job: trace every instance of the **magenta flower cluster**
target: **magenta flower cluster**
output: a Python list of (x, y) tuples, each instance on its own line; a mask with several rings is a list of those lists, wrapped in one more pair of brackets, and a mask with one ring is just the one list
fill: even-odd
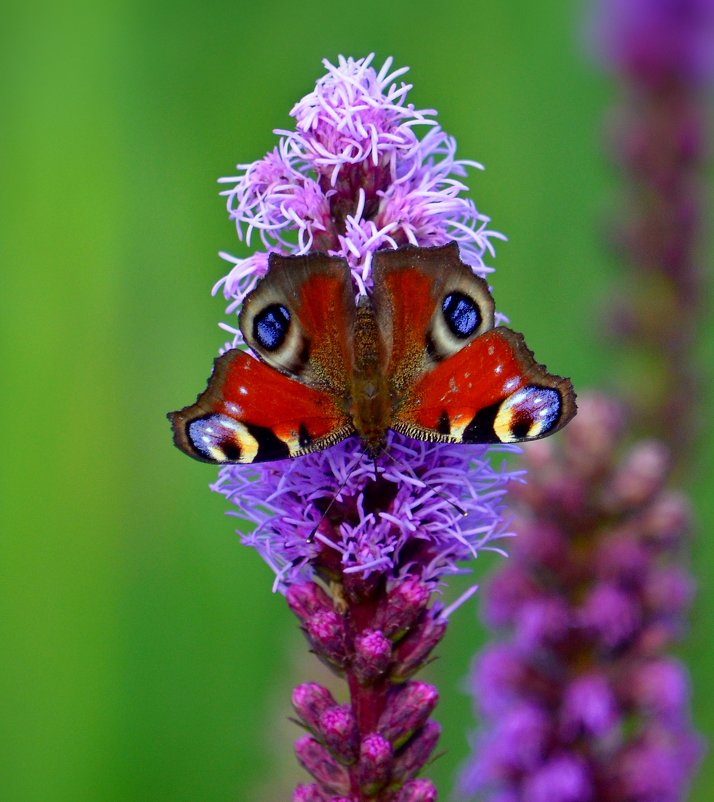
[[(297, 788), (293, 798), (299, 802), (429, 802), (437, 797), (433, 783), (417, 776), (433, 752), (441, 728), (429, 718), (438, 698), (436, 688), (413, 679), (445, 632), (449, 613), (434, 597), (446, 575), (465, 570), (465, 564), (505, 532), (501, 500), (512, 474), (504, 465), (494, 469), (487, 460), (485, 447), (426, 444), (392, 434), (376, 466), (353, 437), (323, 452), (284, 462), (223, 467), (213, 488), (232, 504), (232, 513), (251, 529), (240, 536), (275, 570), (275, 589), (284, 592), (314, 654), (348, 683), (350, 704), (338, 704), (326, 688), (310, 682), (299, 686), (292, 695), (295, 711), (306, 732), (296, 743), (297, 758), (313, 779)], [(455, 158), (455, 141), (439, 128), (433, 110), (418, 110), (406, 100), (411, 86), (399, 80), (405, 69), (391, 71), (391, 59), (378, 71), (369, 57), (358, 60), (340, 58), (292, 110), (296, 130), (279, 131), (279, 145), (262, 159), (239, 167), (239, 176), (223, 179), (228, 210), (240, 237), (253, 246), (257, 237), (261, 249), (245, 259), (224, 255), (232, 269), (219, 283), (232, 314), (267, 269), (267, 253), (298, 254), (319, 250), (348, 260), (356, 294), (371, 292), (371, 260), (377, 250), (405, 245), (430, 246), (457, 241), (463, 260), (482, 276), (489, 271), (483, 259), (491, 250), (489, 221), (466, 195), (466, 168), (479, 165)], [(231, 345), (241, 345), (240, 333), (232, 326), (224, 326), (234, 336)]]
[(675, 802), (682, 800), (702, 750), (688, 717), (689, 686), (686, 668), (665, 652), (682, 636), (693, 591), (692, 578), (680, 562), (689, 532), (689, 507), (683, 496), (665, 488), (669, 461), (665, 449), (655, 441), (639, 441), (620, 459), (617, 454), (624, 428), (620, 408), (604, 397), (579, 398), (579, 416), (556, 440), (534, 443), (526, 452), (530, 481), (515, 490), (519, 521), (508, 564), (496, 574), (485, 592), (484, 616), (488, 625), (504, 636), (484, 650), (473, 668), (473, 693), (484, 726), (474, 738), (474, 756), (462, 781), (467, 798), (503, 802)]
[(417, 110), (407, 99), (411, 85), (398, 80), (408, 69), (391, 70), (392, 60), (388, 59), (379, 71), (372, 66), (372, 56), (357, 60), (340, 57), (336, 66), (325, 60), (326, 74), (318, 80), (315, 89), (295, 105), (290, 114), (295, 120), (295, 131), (275, 130), (281, 137), (278, 146), (259, 161), (238, 165), (239, 175), (220, 180), (231, 187), (223, 192), (230, 218), (235, 221), (239, 237), (251, 246), (257, 233), (263, 250), (243, 259), (221, 254), (233, 267), (217, 285), (232, 302), (227, 311), (235, 309), (267, 268), (267, 253), (300, 254), (318, 250), (347, 259), (352, 268), (356, 288), (363, 293), (370, 285), (371, 257), (376, 250), (404, 245), (437, 246), (454, 240), (460, 244), (461, 257), (481, 276), (489, 272), (483, 255), (494, 252), (490, 240), (502, 236), (488, 228), (489, 218), (478, 211), (463, 181), (467, 168), (481, 168), (478, 162), (456, 159), (456, 142), (438, 126), (434, 109)]
[[(242, 175), (221, 181), (235, 185), (225, 192), (230, 216), (249, 244), (257, 231), (264, 249), (245, 259), (227, 257), (233, 268), (219, 283), (233, 312), (267, 269), (267, 252), (298, 254), (317, 249), (345, 258), (352, 267), (356, 293), (371, 287), (371, 257), (376, 250), (410, 244), (429, 246), (456, 240), (463, 258), (482, 276), (489, 270), (482, 259), (491, 248), (488, 220), (465, 195), (465, 169), (477, 163), (455, 159), (455, 142), (436, 124), (434, 110), (418, 110), (406, 101), (411, 86), (397, 80), (406, 70), (391, 71), (391, 59), (377, 72), (370, 57), (358, 60), (340, 58), (337, 67), (325, 61), (326, 73), (311, 92), (292, 108), (296, 131), (282, 131), (279, 146), (260, 160), (240, 167)], [(233, 513), (253, 527), (243, 541), (256, 549), (276, 573), (276, 589), (312, 577), (317, 556), (348, 574), (377, 572), (393, 579), (415, 570), (430, 583), (450, 572), (503, 532), (501, 499), (508, 472), (491, 468), (483, 447), (456, 447), (419, 443), (395, 435), (390, 437), (389, 458), (380, 459), (380, 493), (374, 493), (374, 467), (354, 439), (319, 453), (290, 462), (222, 468), (213, 489), (225, 495), (236, 507)], [(322, 524), (313, 544), (309, 535), (321, 520)], [(328, 520), (322, 520), (326, 507), (335, 498)], [(233, 345), (240, 345), (240, 333), (228, 326), (234, 335)], [(419, 562), (407, 556), (419, 545)], [(414, 130), (420, 125), (427, 131), (420, 140)]]

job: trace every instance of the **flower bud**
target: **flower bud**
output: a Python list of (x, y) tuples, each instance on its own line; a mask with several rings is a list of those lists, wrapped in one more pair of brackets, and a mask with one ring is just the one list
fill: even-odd
[(369, 796), (374, 796), (387, 782), (390, 778), (393, 754), (391, 744), (387, 740), (377, 733), (371, 733), (364, 737), (361, 744), (358, 771), (358, 780), (362, 793)]
[(292, 694), (292, 704), (301, 721), (314, 732), (318, 732), (320, 717), (325, 710), (336, 705), (335, 700), (327, 689), (316, 683), (305, 683), (296, 687)]
[(313, 582), (306, 582), (298, 584), (294, 584), (289, 587), (286, 594), (287, 603), (295, 615), (304, 623), (308, 622), (312, 616), (319, 612), (325, 612), (334, 610), (333, 602), (324, 590), (317, 584)]
[(691, 527), (692, 512), (690, 502), (680, 493), (668, 491), (659, 495), (648, 507), (644, 513), (638, 520), (639, 527), (646, 538), (661, 547), (665, 546), (674, 545), (683, 538)]
[(413, 626), (420, 614), (426, 607), (430, 594), (428, 586), (416, 577), (408, 576), (392, 588), (387, 595), (386, 603), (378, 611), (376, 619), (377, 626), (389, 637), (396, 637)]
[(608, 489), (607, 500), (610, 507), (614, 509), (631, 509), (645, 504), (660, 489), (666, 477), (670, 462), (669, 453), (665, 446), (655, 441), (645, 441), (639, 443), (632, 449), (616, 472)]
[(437, 791), (432, 782), (426, 779), (417, 779), (409, 781), (405, 784), (395, 798), (395, 802), (435, 802), (437, 799)]
[(319, 657), (323, 659), (330, 664), (343, 668), (347, 661), (347, 655), (345, 643), (344, 622), (343, 618), (334, 610), (316, 612), (305, 624), (305, 630), (312, 646)]
[(395, 649), (395, 662), (390, 675), (394, 683), (406, 680), (421, 667), (433, 649), (443, 636), (447, 625), (447, 620), (430, 611), (422, 619), (418, 627), (400, 642)]
[(295, 752), (298, 760), (305, 770), (309, 772), (322, 788), (334, 794), (348, 795), (350, 790), (350, 779), (347, 770), (337, 762), (325, 747), (320, 744), (311, 736), (305, 735), (298, 739), (295, 744)]
[(319, 731), (326, 746), (339, 762), (345, 765), (350, 765), (356, 761), (359, 747), (359, 733), (356, 721), (349, 705), (336, 705), (324, 711), (320, 718)]
[(363, 684), (367, 684), (380, 678), (386, 671), (390, 663), (392, 655), (392, 643), (380, 630), (366, 629), (356, 637), (354, 643), (355, 654), (354, 658), (353, 669), (359, 681)]
[(381, 734), (392, 743), (394, 748), (398, 749), (428, 720), (438, 701), (438, 690), (433, 686), (420, 681), (409, 681), (404, 686), (395, 688), (389, 698), (385, 709), (379, 721), (378, 729)]
[(301, 784), (295, 788), (290, 802), (330, 802), (334, 798), (330, 795), (323, 794), (316, 784), (307, 785)]
[(433, 752), (441, 733), (441, 727), (436, 721), (428, 721), (422, 729), (416, 734), (396, 756), (392, 768), (392, 781), (404, 782), (414, 777), (424, 766)]

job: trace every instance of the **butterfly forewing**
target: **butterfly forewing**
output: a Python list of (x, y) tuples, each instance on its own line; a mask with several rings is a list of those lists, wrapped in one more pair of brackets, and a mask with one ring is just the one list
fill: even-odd
[(323, 387), (339, 397), (347, 397), (353, 361), (354, 330), (356, 309), (349, 267), (344, 260), (314, 253), (303, 256), (287, 257), (271, 254), (268, 273), (244, 302), (239, 319), (240, 328), (246, 342), (265, 362), (311, 386)]
[(475, 275), (460, 259), (457, 244), (431, 248), (411, 247), (377, 253), (374, 260), (374, 295), (377, 321), (385, 339), (389, 357), (386, 369), (394, 397), (400, 397), (409, 390), (416, 378), (440, 362), (458, 352), (476, 337), (494, 326), (494, 304), (485, 281)]

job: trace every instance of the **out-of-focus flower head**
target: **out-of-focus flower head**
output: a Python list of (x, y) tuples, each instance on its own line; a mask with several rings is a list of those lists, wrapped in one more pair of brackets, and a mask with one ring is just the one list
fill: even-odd
[(563, 802), (594, 802), (599, 799), (635, 802), (675, 802), (682, 799), (702, 750), (689, 718), (687, 670), (665, 651), (682, 636), (694, 582), (680, 562), (688, 531), (689, 509), (684, 497), (665, 488), (668, 465), (667, 451), (653, 440), (636, 443), (622, 459), (617, 454), (624, 423), (620, 408), (606, 397), (580, 397), (578, 417), (555, 443), (544, 440), (529, 447), (525, 462), (530, 469), (529, 483), (515, 489), (519, 521), (508, 564), (494, 576), (485, 592), (484, 618), (502, 637), (476, 660), (472, 685), (483, 726), (474, 739), (474, 756), (462, 781), (466, 797), (491, 800), (506, 798)]
[(710, 0), (599, 0), (593, 6), (591, 33), (594, 46), (603, 65), (639, 81), (661, 84), (677, 80), (696, 83), (710, 79), (714, 71), (714, 52), (711, 45), (714, 40), (714, 2)]

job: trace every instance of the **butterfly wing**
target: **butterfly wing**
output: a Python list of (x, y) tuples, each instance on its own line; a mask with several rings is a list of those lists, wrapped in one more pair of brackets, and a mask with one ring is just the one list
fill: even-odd
[(251, 463), (294, 457), (326, 448), (355, 432), (348, 408), (349, 380), (352, 371), (355, 304), (347, 262), (320, 254), (285, 258), (271, 253), (268, 273), (245, 299), (238, 322), (246, 343), (260, 356), (259, 360), (236, 348), (217, 358), (206, 390), (194, 404), (170, 414), (176, 446), (198, 460), (217, 463)]
[(568, 379), (553, 375), (536, 362), (522, 335), (502, 326), (480, 335), (461, 350), (421, 376), (396, 412), (392, 428), (417, 439), (451, 442), (482, 443), (512, 443), (537, 439), (552, 433), (563, 427), (576, 413), (575, 396), (571, 383)]
[[(373, 265), (375, 311), (380, 332), (384, 340), (384, 350), (388, 357), (383, 369), (388, 377), (392, 397), (401, 398), (417, 377), (461, 349), (476, 337), (494, 327), (494, 304), (486, 283), (461, 262), (457, 244), (451, 243), (445, 246), (430, 248), (407, 247), (375, 254)], [(448, 326), (443, 312), (444, 302), (451, 309), (457, 325)]]
[(349, 268), (345, 260), (316, 253), (307, 255), (287, 257), (271, 254), (269, 258), (269, 271), (244, 301), (239, 318), (239, 324), (246, 343), (268, 364), (310, 386), (323, 388), (337, 397), (347, 398), (353, 362), (353, 343), (356, 308)]
[(351, 420), (339, 407), (332, 396), (324, 391), (310, 387), (275, 370), (266, 364), (237, 349), (232, 349), (216, 359), (207, 387), (194, 404), (169, 414), (177, 447), (195, 459), (213, 463), (248, 463), (268, 461), (298, 456), (325, 448), (352, 434), (354, 430)]
[(375, 295), (380, 329), (384, 331), (389, 355), (385, 369), (395, 403), (391, 428), (409, 436), (429, 441), (478, 443), (517, 442), (540, 438), (564, 426), (576, 412), (575, 397), (570, 380), (553, 375), (536, 362), (521, 335), (503, 327), (494, 328), (494, 304), (485, 281), (477, 277), (460, 260), (456, 244), (435, 248), (410, 248), (379, 254), (375, 266)]

